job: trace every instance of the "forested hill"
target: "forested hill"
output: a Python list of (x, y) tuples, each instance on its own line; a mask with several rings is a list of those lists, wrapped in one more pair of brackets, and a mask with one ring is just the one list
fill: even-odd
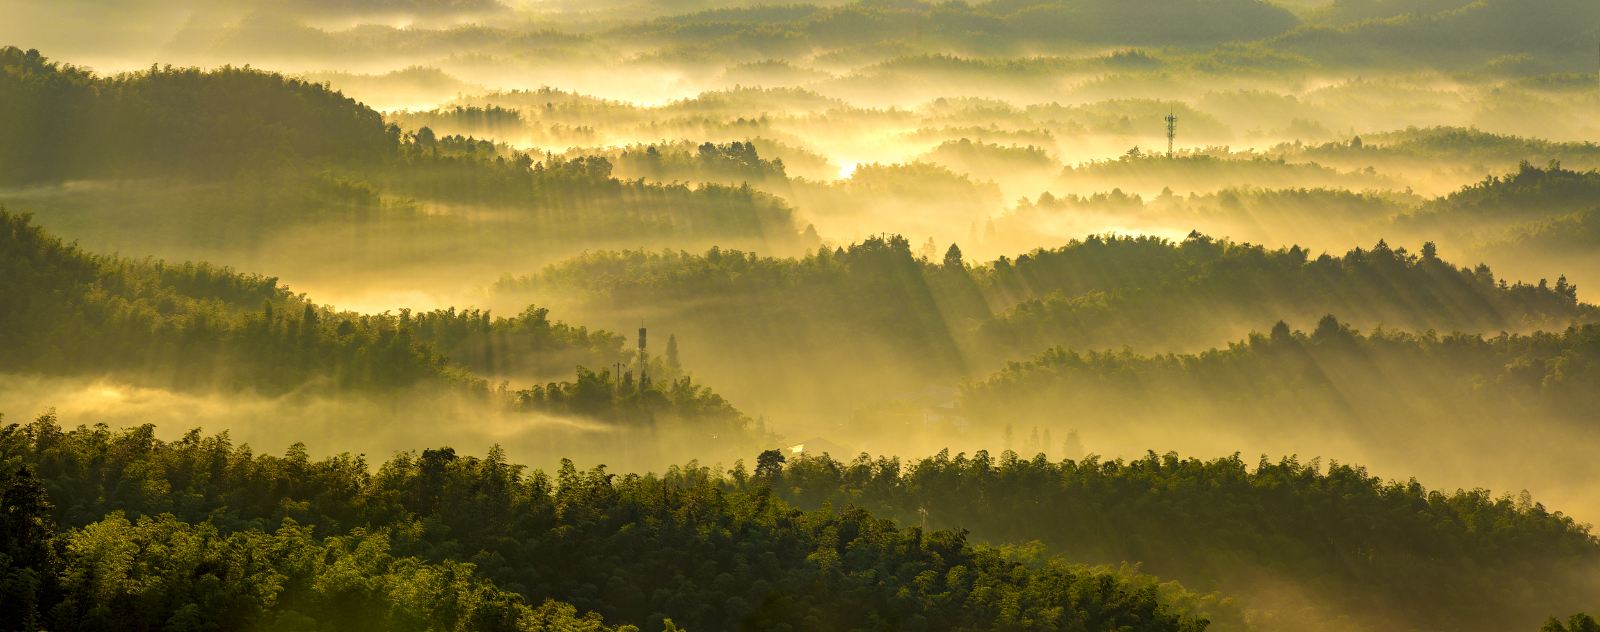
[(1352, 415), (1392, 420), (1409, 419), (1414, 427), (1452, 422), (1462, 434), (1501, 415), (1528, 420), (1547, 415), (1571, 420), (1580, 431), (1596, 432), (1585, 420), (1600, 404), (1600, 325), (1573, 327), (1561, 332), (1494, 336), (1374, 331), (1364, 336), (1332, 316), (1325, 316), (1310, 333), (1293, 331), (1282, 321), (1267, 334), (1253, 334), (1243, 342), (1197, 354), (1138, 355), (1131, 352), (1077, 352), (1056, 347), (1029, 361), (1010, 363), (1004, 370), (968, 386), (963, 397), (969, 412), (1002, 424), (1018, 419), (1060, 418), (1063, 411), (1116, 409), (1132, 417), (1182, 410), (1199, 417), (1218, 411), (1240, 423), (1268, 423), (1284, 415)]
[[(1196, 349), (1220, 344), (1279, 320), (1306, 323), (1333, 312), (1359, 326), (1484, 333), (1565, 329), (1570, 323), (1595, 321), (1597, 309), (1576, 300), (1576, 288), (1562, 279), (1536, 285), (1506, 284), (1486, 266), (1460, 268), (1444, 260), (1427, 244), (1416, 254), (1382, 243), (1336, 256), (1295, 248), (1272, 249), (1194, 235), (1180, 243), (1149, 237), (1095, 237), (978, 266), (968, 265), (955, 247), (934, 261), (916, 255), (903, 237), (876, 238), (790, 260), (716, 248), (703, 254), (633, 251), (592, 253), (548, 268), (536, 275), (502, 280), (496, 288), (506, 297), (576, 295), (573, 313), (634, 313), (695, 339), (707, 358), (697, 364), (726, 389), (754, 379), (778, 376), (791, 364), (803, 372), (774, 382), (840, 381), (840, 389), (864, 384), (849, 370), (820, 376), (808, 367), (872, 367), (873, 387), (903, 376), (909, 389), (920, 380), (978, 375), (1056, 344), (1074, 348)], [(775, 346), (790, 360), (760, 375), (716, 369), (717, 360)]]
[(1178, 243), (1146, 237), (1091, 237), (1060, 248), (1036, 251), (1010, 261), (1003, 258), (980, 272), (980, 281), (989, 295), (1005, 297), (1007, 307), (987, 329), (991, 336), (1021, 349), (1064, 344), (1082, 349), (1127, 346), (1181, 348), (1184, 340), (1227, 340), (1226, 329), (1246, 323), (1259, 328), (1279, 319), (1305, 322), (1333, 312), (1361, 327), (1381, 326), (1398, 329), (1485, 332), (1562, 329), (1572, 322), (1593, 322), (1600, 314), (1594, 306), (1578, 302), (1576, 287), (1559, 278), (1528, 284), (1498, 279), (1488, 265), (1458, 266), (1441, 257), (1432, 243), (1424, 243), (1417, 253), (1379, 241), (1371, 248), (1354, 248), (1341, 255), (1315, 254), (1298, 247), (1272, 249), (1193, 234)]
[(111, 374), (159, 385), (193, 388), (224, 387), (278, 394), (319, 378), (346, 389), (388, 388), (469, 379), (401, 325), (408, 315), (362, 315), (334, 312), (287, 290), (274, 278), (243, 274), (204, 264), (182, 264), (93, 256), (32, 226), (28, 217), (0, 211), (0, 335), (0, 361), (11, 371)]
[(212, 176), (230, 175), (243, 170), (342, 163), (372, 163), (393, 157), (400, 143), (400, 129), (385, 125), (380, 114), (322, 86), (251, 69), (227, 67), (212, 71), (153, 67), (147, 72), (100, 78), (84, 70), (51, 62), (36, 51), (0, 46), (0, 132), (8, 141), (0, 145), (0, 182), (15, 183), (108, 176), (134, 176), (179, 173)]
[[(1492, 336), (1374, 331), (1363, 335), (1328, 315), (1309, 333), (1296, 332), (1284, 324), (1227, 347), (1196, 354), (1141, 355), (1133, 352), (1081, 352), (1056, 348), (964, 387), (958, 408), (968, 423), (1006, 436), (1007, 443), (1028, 451), (1051, 449), (1050, 438), (1076, 435), (1096, 450), (1119, 455), (1179, 440), (1189, 450), (1220, 451), (1247, 440), (1262, 451), (1357, 455), (1370, 467), (1473, 486), (1565, 492), (1558, 502), (1570, 507), (1592, 502), (1596, 489), (1569, 483), (1600, 476), (1590, 448), (1600, 437), (1593, 415), (1600, 403), (1600, 325), (1586, 325), (1552, 333)], [(1418, 460), (1418, 451), (1468, 457)]]
[(573, 607), (648, 630), (844, 630), (1122, 630), (1199, 632), (1207, 625), (1194, 608), (1226, 610), (1150, 578), (1047, 561), (1031, 563), (967, 543), (965, 532), (904, 528), (860, 510), (799, 512), (774, 496), (769, 467), (726, 475), (693, 465), (647, 476), (610, 474), (603, 466), (580, 472), (569, 461), (553, 476), (508, 463), (498, 449), (481, 458), (459, 455), (449, 448), (403, 453), (372, 471), (362, 459), (345, 455), (313, 462), (298, 444), (282, 457), (259, 455), (220, 436), (189, 435), (174, 443), (155, 440), (150, 426), (111, 433), (103, 427), (66, 430), (44, 417), (31, 425), (0, 428), (0, 487), (7, 501), (0, 564), (0, 604), (16, 617), (52, 629), (349, 629), (594, 630), (599, 621), (576, 622)]
[[(200, 69), (163, 67), (106, 77), (50, 61), (35, 51), (0, 47), (0, 136), (12, 140), (0, 145), (0, 185), (31, 185), (0, 192), (0, 201), (32, 210), (55, 226), (71, 227), (70, 236), (121, 251), (166, 253), (207, 260), (260, 248), (286, 233), (295, 235), (297, 248), (324, 235), (345, 237), (339, 248), (391, 265), (419, 252), (463, 259), (527, 251), (530, 245), (581, 250), (586, 244), (735, 243), (788, 249), (815, 242), (804, 238), (787, 203), (746, 186), (662, 184), (617, 180), (606, 157), (532, 155), (486, 140), (436, 134), (430, 129), (401, 130), (374, 110), (324, 86), (248, 68)], [(138, 186), (103, 191), (89, 184), (124, 183), (137, 177)], [(310, 236), (294, 229), (315, 226)]]
[(1205, 460), (1152, 453), (1142, 459), (1105, 461), (1093, 456), (1053, 462), (1040, 455), (1030, 459), (1008, 451), (995, 457), (986, 452), (907, 461), (887, 458), (838, 461), (826, 456), (791, 460), (773, 477), (776, 494), (802, 507), (861, 506), (879, 514), (936, 528), (957, 525), (992, 543), (1042, 542), (1049, 551), (1091, 561), (1141, 563), (1144, 570), (1234, 597), (1261, 629), (1333, 630), (1365, 627), (1416, 630), (1530, 630), (1551, 613), (1582, 609), (1600, 586), (1600, 543), (1585, 525), (1524, 498), (1497, 497), (1485, 490), (1430, 491), (1415, 481), (1383, 481), (1357, 466), (1286, 458), (1249, 465), (1238, 457)]
[(1592, 142), (1558, 142), (1544, 139), (1493, 133), (1473, 128), (1439, 126), (1426, 128), (1411, 128), (1376, 134), (1367, 134), (1348, 140), (1293, 148), (1282, 146), (1273, 150), (1289, 152), (1300, 158), (1324, 163), (1380, 165), (1433, 162), (1454, 162), (1471, 161), (1483, 164), (1493, 164), (1514, 156), (1529, 163), (1546, 164), (1552, 161), (1574, 161), (1578, 164), (1593, 166), (1600, 163), (1600, 146)]
[[(473, 310), (358, 314), (321, 306), (283, 286), (275, 279), (208, 265), (93, 256), (42, 231), (23, 216), (0, 210), (0, 361), (6, 371), (110, 377), (150, 386), (195, 390), (250, 391), (272, 395), (298, 390), (376, 392), (431, 386), (487, 394), (490, 377), (540, 385), (514, 396), (525, 408), (587, 415), (616, 422), (658, 410), (711, 420), (737, 431), (749, 420), (666, 360), (653, 358), (651, 372), (659, 377), (652, 389), (627, 389), (645, 399), (619, 398), (611, 370), (600, 374), (582, 370), (572, 379), (575, 366), (608, 367), (631, 360), (620, 335), (550, 320), (547, 308), (531, 307), (510, 318)], [(609, 384), (601, 389), (587, 387), (595, 379)]]
[(1453, 228), (1457, 230), (1469, 230), (1483, 226), (1504, 226), (1513, 223), (1547, 219), (1594, 208), (1600, 204), (1600, 170), (1578, 171), (1563, 168), (1559, 162), (1553, 161), (1544, 168), (1523, 162), (1517, 171), (1503, 176), (1489, 176), (1480, 182), (1428, 203), (1411, 215), (1400, 218), (1401, 224), (1426, 228)]

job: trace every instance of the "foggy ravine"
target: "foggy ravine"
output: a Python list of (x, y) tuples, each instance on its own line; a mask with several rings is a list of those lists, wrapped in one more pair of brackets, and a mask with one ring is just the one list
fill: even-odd
[[(1600, 99), (1600, 5), (1590, 0), (595, 0), (0, 0), (0, 492), (9, 514), (0, 529), (0, 629), (1163, 630), (1422, 630), (1600, 632), (1600, 552), (1600, 468)], [(343, 608), (332, 573), (359, 565), (374, 584)], [(274, 566), (207, 570), (275, 538)], [(116, 551), (178, 551), (192, 554), (115, 566)]]

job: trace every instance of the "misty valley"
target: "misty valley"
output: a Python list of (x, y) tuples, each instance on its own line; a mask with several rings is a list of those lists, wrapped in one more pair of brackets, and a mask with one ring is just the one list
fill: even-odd
[(713, 632), (723, 630), (1189, 632), (1349, 631), (1600, 632), (1600, 301), (1600, 2), (1564, 0), (0, 0), (0, 630)]

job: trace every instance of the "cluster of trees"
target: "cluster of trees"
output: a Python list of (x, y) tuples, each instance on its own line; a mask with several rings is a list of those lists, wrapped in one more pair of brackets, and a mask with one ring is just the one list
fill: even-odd
[(983, 236), (985, 244), (1042, 243), (1058, 242), (1093, 232), (1110, 222), (1134, 231), (1158, 233), (1181, 225), (1208, 235), (1226, 235), (1232, 240), (1253, 243), (1295, 243), (1307, 248), (1347, 248), (1350, 243), (1360, 243), (1395, 216), (1414, 207), (1421, 199), (1400, 193), (1358, 192), (1345, 189), (1311, 188), (1274, 189), (1247, 187), (1225, 189), (1210, 193), (1178, 195), (1169, 190), (1148, 198), (1118, 189), (1085, 195), (1044, 193), (1033, 199), (1021, 198), (1011, 210), (992, 221), (993, 230)]
[(763, 159), (753, 142), (734, 141), (720, 144), (706, 142), (696, 146), (691, 143), (666, 143), (624, 148), (616, 159), (618, 169), (624, 174), (659, 181), (718, 181), (759, 183), (769, 180), (784, 180), (787, 176), (783, 161), (779, 159)]
[(411, 336), (437, 350), (457, 364), (486, 377), (507, 376), (542, 378), (569, 373), (574, 366), (607, 366), (630, 359), (623, 349), (625, 339), (619, 334), (551, 320), (548, 308), (531, 305), (513, 317), (494, 317), (489, 310), (448, 308), (416, 313), (402, 311), (402, 320)]
[(1600, 623), (1590, 616), (1583, 613), (1579, 613), (1570, 616), (1565, 623), (1553, 617), (1541, 628), (1541, 632), (1600, 632)]
[[(822, 248), (803, 259), (762, 257), (753, 253), (713, 248), (704, 253), (627, 251), (590, 253), (550, 267), (536, 276), (501, 280), (496, 289), (509, 294), (574, 289), (589, 297), (587, 309), (603, 312), (626, 305), (649, 308), (648, 321), (694, 338), (706, 349), (707, 363), (750, 355), (752, 349), (788, 358), (764, 369), (775, 376), (793, 372), (791, 384), (854, 378), (832, 372), (817, 373), (817, 366), (849, 366), (871, 358), (895, 364), (908, 380), (942, 376), (961, 363), (948, 322), (958, 314), (983, 310), (982, 301), (961, 263), (937, 269), (911, 255), (911, 245), (901, 236), (882, 236), (840, 248)], [(714, 381), (723, 386), (739, 375), (717, 375)], [(946, 301), (962, 300), (969, 304), (951, 309)], [(901, 362), (906, 358), (923, 358), (924, 363)]]
[[(533, 156), (487, 140), (437, 133), (426, 125), (406, 133), (377, 112), (324, 86), (247, 68), (211, 70), (163, 68), (108, 77), (52, 62), (36, 52), (4, 47), (0, 53), (0, 134), (13, 140), (0, 149), (0, 183), (23, 184), (143, 177), (136, 191), (85, 189), (77, 206), (48, 197), (29, 201), (53, 216), (72, 215), (81, 235), (129, 249), (197, 254), (205, 248), (258, 247), (269, 238), (313, 226), (320, 231), (355, 226), (371, 250), (394, 252), (443, 247), (463, 239), (500, 239), (491, 251), (580, 243), (734, 242), (789, 247), (804, 243), (790, 207), (780, 200), (744, 186), (663, 184), (617, 180), (610, 161), (600, 156)], [(769, 171), (779, 164), (754, 157), (752, 145), (741, 143), (710, 152), (728, 159), (752, 160)], [(493, 206), (492, 223), (479, 214), (455, 217), (453, 211), (467, 205)], [(152, 197), (133, 222), (118, 211), (134, 200)], [(506, 111), (461, 109), (460, 117), (504, 118)], [(417, 213), (420, 205), (436, 205), (448, 212)]]
[(1576, 287), (1564, 279), (1532, 285), (1499, 281), (1488, 267), (1459, 268), (1441, 259), (1430, 243), (1415, 254), (1380, 242), (1371, 249), (1354, 248), (1342, 256), (1314, 255), (1299, 247), (1272, 249), (1194, 235), (1178, 243), (1151, 237), (1095, 237), (978, 266), (968, 265), (954, 246), (936, 261), (913, 254), (910, 243), (898, 236), (876, 237), (845, 247), (819, 249), (803, 259), (781, 259), (716, 248), (703, 254), (632, 251), (591, 253), (551, 267), (535, 276), (501, 280), (498, 290), (510, 293), (577, 289), (595, 312), (647, 305), (650, 320), (718, 346), (714, 355), (773, 345), (768, 331), (788, 331), (798, 358), (836, 352), (861, 362), (884, 351), (898, 368), (917, 366), (921, 376), (962, 375), (971, 368), (1051, 346), (1172, 348), (1234, 338), (1252, 322), (1309, 321), (1332, 311), (1361, 325), (1419, 330), (1490, 332), (1504, 330), (1558, 329), (1597, 317), (1593, 307), (1578, 303)]
[(0, 361), (11, 369), (59, 373), (115, 374), (122, 377), (188, 387), (222, 386), (266, 392), (284, 392), (319, 378), (349, 389), (408, 386), (422, 382), (451, 380), (452, 373), (442, 357), (414, 342), (396, 316), (341, 314), (316, 305), (280, 286), (275, 278), (241, 274), (205, 264), (174, 264), (93, 256), (46, 234), (25, 217), (0, 210), (0, 331)]
[[(1131, 415), (1187, 409), (1198, 417), (1214, 406), (1230, 412), (1240, 421), (1268, 422), (1285, 414), (1341, 414), (1379, 419), (1447, 420), (1458, 414), (1463, 422), (1497, 414), (1516, 415), (1550, 414), (1581, 421), (1600, 403), (1595, 386), (1600, 383), (1600, 326), (1589, 324), (1551, 333), (1486, 337), (1474, 334), (1400, 333), (1376, 330), (1364, 336), (1332, 316), (1324, 316), (1311, 333), (1297, 332), (1281, 321), (1267, 334), (1254, 333), (1241, 343), (1196, 354), (1139, 355), (1132, 352), (1079, 352), (1056, 347), (1029, 361), (1016, 362), (965, 389), (963, 399), (969, 412), (997, 423), (1023, 415), (1033, 418), (1061, 418), (1066, 411), (1120, 409)], [(1575, 429), (1591, 432), (1581, 423)]]
[(1291, 154), (1326, 163), (1372, 166), (1437, 164), (1441, 162), (1459, 164), (1492, 164), (1505, 163), (1509, 167), (1515, 161), (1542, 163), (1557, 161), (1591, 164), (1600, 163), (1600, 144), (1580, 142), (1563, 142), (1494, 133), (1472, 128), (1437, 126), (1428, 128), (1413, 127), (1386, 133), (1358, 136), (1351, 139), (1301, 147), (1278, 146), (1272, 152)]
[[(486, 204), (501, 208), (520, 237), (550, 242), (574, 238), (597, 241), (676, 238), (682, 240), (747, 239), (782, 247), (801, 243), (792, 209), (783, 201), (744, 185), (662, 183), (617, 179), (612, 160), (600, 155), (535, 157), (489, 141), (457, 136), (438, 136), (426, 126), (409, 135), (399, 151), (406, 159), (385, 169), (364, 176), (384, 188), (422, 200), (454, 204)], [(758, 168), (774, 169), (781, 178), (781, 163), (762, 163), (748, 143), (697, 153), (709, 169), (724, 167), (731, 156), (756, 161)]]
[(1147, 578), (1047, 561), (1026, 564), (1002, 551), (970, 545), (964, 532), (903, 528), (860, 509), (799, 511), (775, 497), (770, 467), (724, 475), (693, 465), (654, 475), (617, 476), (600, 467), (580, 472), (568, 461), (552, 476), (509, 463), (498, 449), (479, 459), (446, 448), (401, 454), (372, 471), (362, 458), (344, 455), (312, 461), (298, 444), (281, 457), (256, 454), (222, 436), (187, 435), (174, 442), (157, 441), (150, 426), (112, 433), (104, 427), (64, 430), (49, 417), (0, 429), (0, 467), (8, 499), (1, 564), (7, 625), (134, 629), (201, 629), (248, 625), (304, 630), (311, 620), (326, 629), (599, 629), (599, 619), (574, 613), (593, 610), (608, 621), (659, 629), (732, 629), (1077, 630), (1126, 629), (1198, 632), (1208, 623), (1188, 610), (1203, 601)]
[(402, 111), (388, 114), (388, 119), (406, 129), (417, 129), (426, 128), (451, 135), (458, 135), (497, 138), (516, 138), (523, 134), (526, 122), (518, 110), (491, 104), (482, 106), (467, 104), (421, 112)]
[(232, 176), (245, 170), (310, 164), (371, 163), (389, 158), (399, 143), (399, 129), (385, 124), (379, 114), (325, 87), (255, 70), (226, 67), (211, 71), (167, 67), (102, 79), (82, 69), (51, 62), (36, 51), (3, 46), (0, 57), (0, 134), (9, 140), (0, 149), (0, 182), (11, 184), (113, 176), (132, 177), (178, 173), (206, 177)]
[(580, 367), (573, 381), (542, 384), (515, 393), (516, 403), (523, 410), (553, 413), (587, 419), (598, 419), (620, 426), (623, 433), (687, 430), (705, 442), (697, 446), (700, 453), (709, 455), (714, 448), (711, 442), (736, 445), (747, 449), (776, 439), (765, 431), (764, 423), (752, 421), (720, 395), (663, 362), (650, 362), (641, 372), (635, 363), (619, 373), (609, 369), (597, 372)]
[[(1048, 550), (1102, 563), (1137, 562), (1148, 572), (1233, 596), (1262, 629), (1318, 629), (1331, 619), (1392, 629), (1509, 630), (1585, 604), (1600, 580), (1600, 543), (1585, 525), (1524, 498), (1496, 497), (1484, 490), (1446, 492), (1426, 489), (1416, 482), (1384, 481), (1358, 466), (1286, 458), (1250, 466), (1237, 456), (1210, 460), (1153, 454), (1130, 461), (1086, 457), (1050, 462), (1042, 453), (1029, 460), (1009, 451), (994, 457), (983, 451), (909, 461), (863, 455), (850, 462), (815, 455), (789, 461), (772, 475), (774, 493), (800, 507), (859, 506), (888, 517), (934, 528), (962, 527), (984, 541), (1003, 543), (1041, 542)], [(1308, 603), (1277, 603), (1280, 595), (1302, 590)], [(1293, 590), (1263, 590), (1262, 584), (1288, 585)]]
[(1516, 172), (1501, 176), (1488, 176), (1483, 181), (1423, 205), (1416, 213), (1402, 219), (1401, 226), (1430, 227), (1461, 223), (1472, 224), (1488, 223), (1502, 225), (1523, 221), (1544, 219), (1591, 208), (1600, 196), (1600, 171), (1581, 172), (1565, 169), (1556, 160), (1542, 168), (1523, 161)]
[(980, 177), (1020, 172), (1047, 173), (1052, 175), (1061, 168), (1043, 147), (1032, 146), (1009, 146), (973, 141), (965, 137), (955, 141), (947, 141), (934, 148), (922, 159)]
[[(520, 595), (499, 588), (476, 572), (472, 564), (447, 560), (435, 564), (394, 554), (389, 529), (317, 538), (311, 529), (286, 520), (276, 529), (221, 533), (211, 523), (187, 524), (167, 515), (129, 519), (118, 512), (77, 529), (55, 533), (37, 504), (7, 506), (17, 522), (32, 521), (36, 528), (8, 531), (12, 552), (32, 557), (0, 556), (0, 568), (7, 580), (0, 604), (6, 606), (0, 625), (23, 631), (54, 629), (150, 631), (236, 629), (285, 631), (352, 630), (569, 630), (575, 632), (637, 632), (634, 626), (609, 627), (596, 614), (579, 615), (575, 606), (551, 600), (533, 607)], [(25, 471), (0, 478), (14, 495), (36, 492), (39, 485)]]
[(1563, 278), (1531, 284), (1498, 281), (1488, 265), (1460, 269), (1439, 257), (1431, 242), (1415, 254), (1380, 241), (1372, 249), (1355, 248), (1340, 256), (1312, 254), (1299, 246), (1275, 249), (1214, 239), (1194, 233), (1179, 243), (1151, 237), (1090, 237), (1058, 249), (1040, 250), (1009, 260), (1003, 257), (979, 275), (987, 294), (1007, 298), (1008, 309), (983, 325), (986, 334), (995, 341), (1023, 351), (1061, 344), (1081, 348), (1132, 346), (1174, 348), (1200, 340), (1221, 341), (1238, 335), (1227, 331), (1241, 324), (1282, 319), (1304, 322), (1333, 311), (1357, 323), (1415, 330), (1476, 331), (1555, 329), (1596, 318), (1594, 307), (1578, 303), (1575, 287)]
[(1507, 237), (1485, 246), (1485, 249), (1511, 256), (1522, 256), (1536, 261), (1540, 256), (1561, 255), (1572, 257), (1594, 257), (1595, 245), (1600, 243), (1600, 205), (1586, 210), (1546, 221), (1532, 223), (1511, 231)]
[[(9, 370), (79, 375), (105, 375), (157, 385), (191, 389), (218, 388), (276, 394), (309, 387), (338, 392), (375, 391), (432, 385), (486, 391), (488, 378), (549, 379), (585, 365), (606, 367), (628, 359), (621, 335), (550, 320), (548, 309), (531, 306), (513, 318), (496, 317), (481, 309), (367, 314), (334, 311), (287, 290), (274, 278), (243, 274), (210, 265), (91, 256), (46, 234), (23, 216), (0, 212), (0, 360)], [(633, 401), (639, 389), (588, 388), (593, 373), (580, 368), (576, 381), (550, 382), (513, 398), (529, 409), (576, 413), (607, 422), (635, 422), (653, 411), (668, 411), (677, 419), (705, 425), (706, 432), (741, 433), (747, 419), (719, 396), (689, 379), (673, 357), (652, 359), (651, 373), (660, 377), (661, 389), (645, 391), (646, 402)]]

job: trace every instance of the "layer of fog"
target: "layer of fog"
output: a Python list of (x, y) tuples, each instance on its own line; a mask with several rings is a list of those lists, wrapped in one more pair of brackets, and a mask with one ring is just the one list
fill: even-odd
[(111, 378), (70, 377), (0, 374), (0, 411), (4, 423), (28, 423), (38, 415), (53, 413), (62, 426), (106, 424), (113, 430), (153, 423), (158, 438), (171, 441), (196, 428), (207, 434), (226, 432), (235, 444), (247, 444), (257, 453), (281, 454), (291, 443), (303, 443), (314, 458), (340, 453), (363, 454), (374, 467), (398, 452), (453, 446), (460, 453), (480, 455), (496, 444), (505, 450), (510, 461), (553, 471), (564, 457), (589, 465), (604, 464), (620, 472), (648, 472), (691, 461), (731, 466), (738, 459), (753, 460), (759, 446), (738, 444), (734, 438), (706, 436), (688, 427), (619, 427), (604, 421), (513, 410), (504, 402), (454, 391), (404, 391), (381, 394), (332, 396), (324, 394), (294, 393), (273, 397), (236, 392), (193, 392), (134, 385)]

